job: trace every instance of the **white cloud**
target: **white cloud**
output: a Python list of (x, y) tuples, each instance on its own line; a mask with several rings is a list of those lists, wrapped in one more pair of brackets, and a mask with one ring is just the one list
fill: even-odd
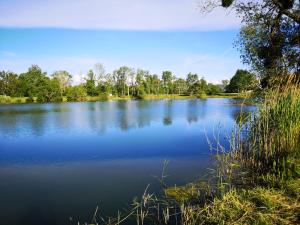
[(229, 12), (224, 9), (218, 8), (205, 15), (200, 13), (198, 6), (203, 0), (46, 0), (42, 1), (38, 0), (13, 0), (9, 1), (4, 1), (0, 2), (0, 26), (5, 27), (53, 27), (62, 28), (95, 29), (111, 29), (134, 30), (222, 30), (240, 27), (239, 19), (235, 16), (233, 12)]

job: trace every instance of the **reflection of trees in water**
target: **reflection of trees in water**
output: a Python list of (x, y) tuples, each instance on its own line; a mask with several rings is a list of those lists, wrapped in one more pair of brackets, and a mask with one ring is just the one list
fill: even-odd
[(186, 118), (189, 124), (190, 123), (194, 123), (198, 121), (199, 117), (202, 118), (204, 118), (206, 114), (206, 100), (192, 99), (193, 100), (189, 100), (187, 105)]
[(89, 127), (96, 132), (102, 134), (105, 132), (106, 126), (106, 122), (103, 122), (103, 118), (101, 118), (101, 115), (107, 113), (102, 113), (101, 109), (98, 107), (100, 106), (99, 102), (90, 102), (89, 104), (88, 102), (88, 107), (86, 119), (88, 120)]
[(187, 115), (186, 115), (188, 123), (190, 123), (197, 122), (198, 120), (198, 111), (197, 104), (198, 106), (198, 102), (195, 98), (195, 100), (189, 100), (187, 106)]
[(99, 116), (98, 118), (99, 124), (98, 129), (97, 129), (100, 134), (104, 134), (105, 133), (107, 129), (107, 125), (111, 120), (112, 113), (111, 112), (110, 106), (111, 102), (100, 102), (99, 104), (98, 102), (98, 107), (99, 113), (98, 111)]
[(144, 128), (142, 127), (148, 126), (150, 125), (151, 117), (151, 111), (149, 109), (149, 102), (147, 101), (138, 101), (136, 102), (137, 112), (137, 123), (139, 128)]
[(171, 125), (172, 123), (173, 109), (172, 105), (173, 107), (173, 100), (166, 100), (164, 106), (164, 111), (163, 124), (166, 125)]
[(118, 117), (118, 126), (120, 129), (125, 131), (131, 128), (132, 127), (130, 123), (130, 118), (132, 109), (131, 109), (130, 105), (130, 101), (117, 101), (116, 104), (118, 110), (117, 110), (119, 114), (117, 115)]
[(68, 130), (72, 128), (85, 129), (89, 129), (103, 135), (109, 127), (116, 127), (125, 131), (134, 128), (142, 128), (146, 126), (150, 126), (152, 120), (160, 120), (165, 125), (172, 125), (174, 118), (176, 109), (176, 115), (181, 114), (181, 108), (176, 108), (175, 106), (186, 108), (186, 118), (189, 123), (197, 122), (200, 118), (205, 116), (206, 110), (206, 102), (201, 100), (190, 100), (186, 102), (180, 102), (172, 100), (166, 100), (162, 101), (125, 101), (103, 102), (72, 103), (54, 104), (25, 105), (16, 109), (12, 108), (8, 109), (4, 112), (0, 111), (0, 133), (10, 132), (9, 135), (14, 136), (20, 133), (20, 129), (26, 132), (30, 133), (34, 136), (40, 136), (50, 129), (54, 129), (59, 128), (64, 130)]
[[(56, 104), (52, 111), (55, 112), (55, 117), (53, 121), (54, 124), (55, 122), (56, 127), (63, 126), (66, 130), (72, 123), (72, 118), (71, 120), (69, 112), (70, 110), (70, 106), (68, 105), (67, 106), (64, 104)], [(65, 104), (70, 104), (71, 103), (67, 103)]]
[(34, 115), (29, 115), (28, 119), (28, 123), (31, 128), (32, 134), (35, 136), (42, 136), (44, 134), (45, 128), (45, 115), (48, 115), (46, 114), (32, 114)]
[(18, 116), (14, 115), (0, 115), (0, 134), (4, 136), (15, 136), (17, 135), (19, 131), (18, 130)]

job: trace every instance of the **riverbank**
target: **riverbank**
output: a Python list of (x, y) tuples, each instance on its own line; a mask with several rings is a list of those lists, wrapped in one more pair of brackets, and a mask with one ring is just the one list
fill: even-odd
[[(137, 97), (129, 96), (87, 96), (85, 99), (86, 102), (106, 101), (133, 100), (150, 100), (177, 99), (194, 99), (199, 97), (192, 95), (187, 95), (167, 94), (163, 94), (157, 95), (149, 94), (138, 98)], [(38, 103), (36, 96), (31, 99), (28, 97), (19, 97), (1, 96), (0, 94), (0, 104), (17, 104), (34, 103)], [(245, 93), (221, 93), (217, 95), (207, 95), (201, 96), (201, 99), (210, 98), (245, 98), (249, 97), (249, 94)], [(63, 96), (61, 102), (68, 102), (67, 97)]]

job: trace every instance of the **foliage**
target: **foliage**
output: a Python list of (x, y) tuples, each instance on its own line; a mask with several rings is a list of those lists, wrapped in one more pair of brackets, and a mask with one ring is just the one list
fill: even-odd
[(66, 88), (70, 86), (71, 85), (71, 81), (72, 75), (70, 74), (66, 71), (57, 71), (53, 73), (52, 77), (59, 82), (59, 85), (61, 97), (62, 97), (66, 90)]
[(133, 69), (126, 66), (123, 66), (113, 72), (113, 76), (116, 84), (116, 88), (120, 96), (124, 96), (126, 93), (129, 97), (129, 83), (132, 79), (130, 78), (134, 77), (134, 71)]
[(245, 92), (246, 91), (253, 90), (257, 85), (257, 83), (255, 75), (245, 70), (237, 70), (235, 74), (230, 80), (229, 84), (226, 87), (226, 92), (233, 93)]
[(99, 93), (97, 93), (96, 84), (96, 77), (93, 71), (94, 70), (89, 70), (89, 71), (87, 75), (85, 86), (85, 87), (87, 94), (87, 95), (91, 96), (95, 96)]
[(59, 81), (55, 79), (54, 80), (46, 79), (45, 83), (41, 90), (38, 92), (37, 97), (37, 101), (40, 102), (47, 102), (62, 101), (62, 99), (60, 85)]
[(220, 86), (221, 85), (216, 85), (209, 83), (207, 86), (207, 94), (210, 95), (217, 95), (222, 93), (223, 92)]
[(10, 72), (0, 71), (0, 94), (5, 95), (11, 96), (12, 97), (19, 96), (21, 95), (19, 91), (20, 87), (20, 83), (18, 79), (18, 75), (14, 73)]
[(30, 67), (26, 73), (24, 73), (20, 74), (19, 79), (22, 85), (21, 84), (20, 90), (23, 95), (24, 96), (28, 97), (29, 96), (38, 96), (43, 89), (43, 88), (46, 84), (48, 77), (47, 77), (45, 72), (42, 72), (41, 68), (36, 65), (34, 65)]
[(275, 0), (264, 0), (262, 1), (248, 1), (238, 2), (235, 5), (236, 10), (242, 17), (243, 26), (240, 32), (240, 37), (238, 43), (242, 54), (242, 58), (244, 62), (252, 66), (253, 69), (257, 71), (262, 79), (262, 86), (270, 86), (270, 78), (277, 76), (286, 76), (290, 74), (296, 74), (299, 80), (300, 72), (300, 31), (299, 33), (300, 22), (299, 1)]
[(297, 176), (300, 175), (299, 162), (298, 160), (300, 155), (300, 89), (299, 85), (294, 85), (292, 80), (287, 84), (268, 90), (265, 95), (265, 100), (261, 107), (260, 107), (258, 115), (253, 115), (249, 120), (250, 125), (243, 128), (248, 134), (246, 138), (236, 141), (234, 150), (238, 155), (238, 157), (242, 157), (245, 164), (244, 167), (248, 169), (250, 168), (255, 178), (256, 174), (264, 175), (264, 179), (272, 179), (284, 181)]
[(173, 76), (171, 71), (163, 71), (162, 74), (163, 85), (165, 93), (165, 94), (169, 94), (171, 93), (172, 87)]
[(161, 77), (156, 74), (151, 74), (148, 70), (136, 69), (125, 66), (120, 67), (111, 74), (105, 72), (103, 65), (99, 63), (95, 65), (95, 70), (90, 70), (80, 84), (74, 86), (82, 86), (79, 88), (72, 88), (72, 75), (66, 71), (62, 70), (56, 71), (49, 77), (46, 72), (43, 72), (41, 68), (36, 65), (31, 66), (28, 71), (19, 75), (8, 71), (4, 71), (0, 72), (0, 94), (10, 96), (14, 99), (11, 103), (17, 102), (16, 97), (26, 97), (20, 102), (47, 102), (68, 100), (71, 101), (83, 101), (85, 95), (90, 97), (89, 99), (96, 101), (111, 98), (115, 99), (120, 98), (153, 99), (169, 98), (180, 98), (187, 95), (194, 97), (204, 98), (208, 95), (222, 95), (224, 84), (214, 85), (206, 82), (204, 78), (199, 79), (197, 74), (189, 73), (185, 79), (175, 77), (171, 71), (163, 71)]
[(186, 82), (187, 84), (187, 93), (192, 95), (196, 93), (197, 93), (198, 76), (199, 75), (195, 74), (189, 73), (187, 76)]
[(0, 103), (11, 103), (11, 97), (9, 96), (4, 95), (0, 95)]
[(73, 86), (68, 88), (66, 92), (67, 100), (70, 101), (85, 101), (87, 96), (87, 94), (86, 89), (81, 85), (77, 85), (79, 86)]

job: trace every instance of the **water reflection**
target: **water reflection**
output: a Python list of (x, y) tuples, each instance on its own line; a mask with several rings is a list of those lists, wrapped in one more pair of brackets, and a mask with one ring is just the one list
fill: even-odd
[[(193, 100), (134, 101), (98, 102), (51, 104), (10, 105), (0, 106), (0, 162), (5, 164), (13, 162), (17, 163), (22, 162), (30, 163), (35, 162), (57, 162), (98, 159), (104, 160), (120, 158), (165, 157), (174, 157), (191, 156), (199, 154), (209, 154), (206, 137), (213, 137), (215, 132), (221, 133), (224, 137), (230, 133), (235, 121), (235, 113), (240, 111), (241, 106), (231, 105), (227, 99), (218, 99), (198, 100)], [(19, 110), (27, 113), (14, 113)], [(33, 114), (28, 113), (32, 108)]]
[[(225, 145), (230, 145), (225, 137), (226, 132), (230, 132), (235, 123), (236, 115), (241, 109), (240, 105), (233, 104), (229, 99), (217, 99), (199, 100), (132, 101), (71, 103), (53, 104), (0, 105), (0, 213), (1, 223), (13, 225), (30, 224), (69, 224), (69, 215), (76, 220), (85, 221), (90, 220), (90, 214), (98, 204), (104, 215), (113, 214), (136, 196), (142, 193), (147, 184), (152, 183), (153, 175), (161, 174), (161, 167), (164, 159), (170, 159), (168, 171), (170, 185), (187, 183), (197, 178), (210, 164), (210, 152), (206, 136), (212, 140), (216, 128), (215, 124), (222, 124), (220, 132), (220, 144)], [(155, 190), (159, 189), (159, 184), (155, 184), (150, 186)], [(252, 107), (244, 107), (243, 110), (252, 110)]]
[(173, 109), (172, 108), (173, 100), (168, 100), (170, 101), (165, 101), (164, 106), (164, 111), (163, 124), (167, 126), (172, 124), (172, 113)]
[[(201, 100), (194, 99), (183, 101), (170, 100), (158, 101), (127, 101), (105, 102), (72, 103), (52, 104), (13, 105), (0, 106), (0, 135), (10, 137), (20, 135), (43, 136), (58, 129), (68, 132), (72, 129), (93, 131), (99, 134), (105, 134), (108, 129), (119, 128), (120, 130), (127, 131), (131, 129), (140, 128), (151, 125), (151, 123), (161, 121), (163, 125), (167, 126), (172, 125), (174, 119), (178, 119), (184, 115), (181, 112), (185, 111), (186, 121), (190, 124), (197, 123), (199, 119), (205, 118), (208, 110), (212, 112), (212, 100)], [(233, 108), (241, 108), (238, 106), (234, 105), (230, 113), (235, 121), (238, 117), (238, 111)], [(234, 103), (235, 100), (227, 100), (228, 105)], [(225, 108), (219, 108), (223, 113)]]

